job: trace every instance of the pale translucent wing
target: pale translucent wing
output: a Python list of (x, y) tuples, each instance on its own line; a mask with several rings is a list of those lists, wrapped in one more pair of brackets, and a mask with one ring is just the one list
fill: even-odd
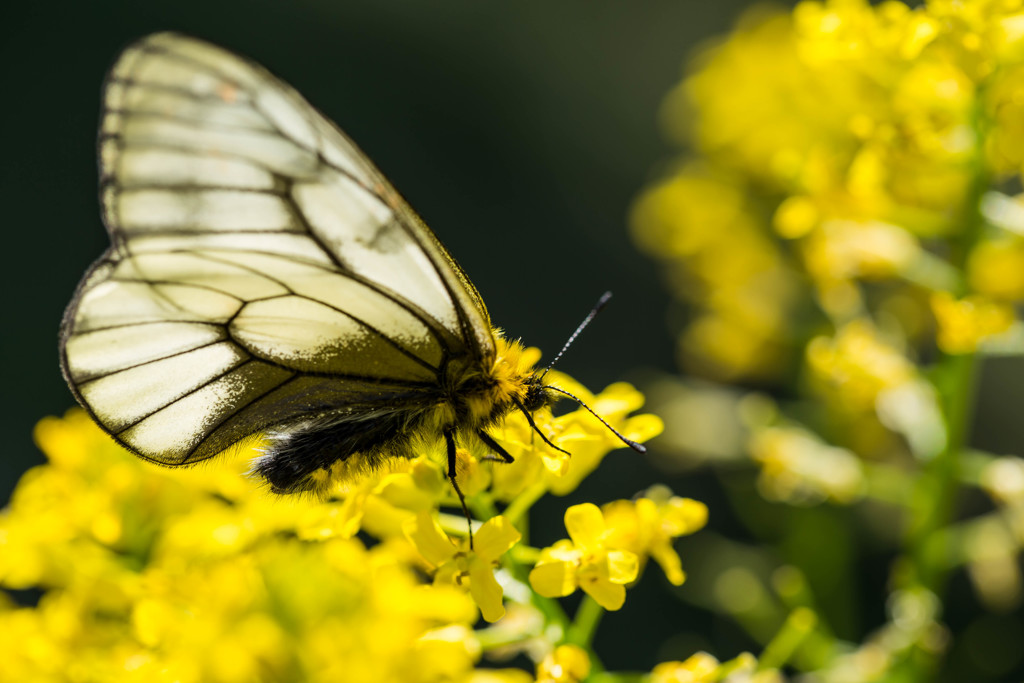
[(166, 33), (148, 37), (126, 50), (111, 72), (106, 91), (101, 136), (101, 173), (108, 184), (104, 193), (105, 219), (114, 238), (156, 231), (305, 231), (344, 269), (393, 292), (437, 318), (449, 332), (468, 341), (467, 324), (477, 337), (472, 345), (494, 354), (487, 313), (471, 284), (444, 249), (355, 145), (295, 92), (260, 67), (216, 47), (188, 37)]
[(307, 415), (385, 405), (398, 409), (428, 400), (449, 360), (489, 363), (495, 352), (486, 310), (463, 272), (355, 145), (291, 89), (259, 67), (211, 45), (175, 34), (156, 34), (128, 48), (111, 71), (106, 91), (100, 143), (103, 212), (114, 245), (85, 277), (66, 315), (62, 331), (62, 363), (71, 387), (101, 425), (137, 454), (170, 465), (208, 458), (255, 431)]

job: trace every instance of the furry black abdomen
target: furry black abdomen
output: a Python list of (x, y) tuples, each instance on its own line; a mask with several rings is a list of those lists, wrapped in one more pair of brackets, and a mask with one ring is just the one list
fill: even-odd
[(409, 440), (416, 430), (417, 416), (407, 411), (389, 411), (339, 415), (332, 415), (287, 426), (267, 435), (267, 443), (263, 449), (264, 455), (254, 460), (252, 473), (263, 479), (275, 493), (286, 494), (315, 491), (324, 486), (325, 476), (317, 476), (320, 471), (325, 475), (339, 462), (345, 463), (354, 474), (376, 469), (386, 458), (406, 453)]

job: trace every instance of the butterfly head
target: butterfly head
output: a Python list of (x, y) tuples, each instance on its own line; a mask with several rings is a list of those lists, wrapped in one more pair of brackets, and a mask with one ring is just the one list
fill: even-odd
[(534, 372), (525, 379), (523, 383), (524, 391), (521, 400), (522, 405), (525, 410), (532, 413), (553, 403), (558, 397), (543, 381), (543, 375), (539, 372)]

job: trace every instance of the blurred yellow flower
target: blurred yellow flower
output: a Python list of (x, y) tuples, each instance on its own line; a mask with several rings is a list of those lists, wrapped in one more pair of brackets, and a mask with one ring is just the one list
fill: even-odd
[(1024, 300), (1024, 238), (1006, 236), (983, 242), (973, 250), (968, 266), (968, 274), (971, 287), (980, 294), (999, 300), (1019, 301)]
[(776, 669), (759, 667), (757, 659), (749, 653), (743, 653), (732, 660), (722, 663), (706, 652), (698, 652), (683, 661), (671, 661), (658, 664), (651, 672), (650, 683), (784, 683), (782, 678)]
[(751, 456), (761, 467), (761, 474), (758, 481), (759, 489), (766, 499), (783, 501), (793, 504), (813, 504), (828, 500), (840, 503), (852, 503), (865, 492), (866, 482), (862, 465), (856, 455), (845, 449), (827, 445), (807, 431), (793, 427), (768, 427), (757, 432), (752, 436), (750, 448)]
[(883, 278), (897, 275), (915, 259), (920, 248), (918, 242), (908, 233), (896, 225), (875, 221), (830, 220), (822, 223), (819, 229), (810, 235), (804, 245), (803, 253), (809, 273), (818, 281), (825, 283), (834, 280)]
[(719, 663), (716, 658), (706, 652), (699, 652), (682, 661), (673, 661), (660, 663), (651, 671), (651, 683), (715, 683), (720, 680)]
[(901, 385), (915, 378), (917, 373), (916, 367), (901, 352), (885, 339), (867, 319), (857, 319), (840, 328), (834, 337), (819, 336), (810, 341), (806, 352), (808, 365), (825, 390), (833, 394), (837, 400), (850, 410), (861, 412), (874, 412), (877, 396), (886, 389)]
[[(674, 318), (683, 371), (738, 385), (728, 389), (741, 396), (765, 383), (778, 408), (739, 415), (721, 453), (736, 455), (735, 433), (749, 436), (748, 453), (761, 470), (757, 486), (763, 498), (790, 504), (851, 503), (869, 495), (906, 515), (900, 567), (893, 571), (890, 622), (858, 647), (835, 641), (828, 628), (808, 630), (799, 640), (767, 641), (762, 670), (737, 676), (737, 680), (779, 679), (783, 661), (812, 680), (917, 679), (939, 669), (951, 636), (937, 620), (943, 604), (931, 591), (946, 586), (951, 567), (965, 564), (983, 602), (995, 611), (1017, 603), (1024, 592), (1019, 556), (1024, 537), (1024, 479), (1020, 460), (969, 452), (973, 399), (979, 365), (957, 354), (1021, 354), (1022, 329), (1014, 307), (1024, 300), (1024, 196), (1019, 193), (1024, 165), (1024, 4), (1019, 0), (930, 0), (924, 1), (802, 0), (790, 10), (757, 6), (748, 11), (729, 35), (703, 47), (664, 105), (663, 122), (689, 153), (640, 196), (630, 217), (636, 243), (663, 265), (668, 288), (680, 304)], [(747, 566), (720, 572), (721, 599), (751, 633), (764, 633), (775, 609), (759, 577)], [(967, 519), (956, 503), (963, 488), (979, 484), (998, 502), (996, 510)], [(654, 671), (653, 680), (729, 680), (712, 659), (698, 676), (676, 662)], [(749, 519), (755, 507), (737, 499), (737, 512)], [(676, 445), (712, 442), (673, 435)], [(813, 602), (809, 586), (799, 609)]]
[(765, 231), (761, 219), (744, 194), (744, 189), (732, 176), (699, 166), (686, 166), (674, 176), (648, 190), (636, 201), (631, 217), (634, 235), (640, 247), (669, 267), (669, 285), (676, 298), (699, 307), (702, 315), (687, 328), (680, 340), (680, 362), (696, 373), (722, 379), (743, 377), (766, 378), (778, 373), (792, 336), (787, 326), (799, 285), (788, 259)]
[(632, 552), (609, 546), (613, 531), (607, 524), (600, 509), (596, 505), (585, 503), (570, 507), (565, 514), (565, 526), (572, 540), (564, 539), (543, 550), (540, 558), (529, 576), (530, 583), (539, 594), (546, 597), (560, 597), (568, 595), (580, 587), (606, 610), (619, 610), (625, 602), (625, 585), (636, 579), (639, 569), (639, 558)]
[[(900, 2), (871, 3), (866, 0), (801, 1), (791, 13), (760, 7), (748, 12), (729, 36), (705, 48), (664, 106), (664, 121), (671, 133), (697, 151), (700, 160), (686, 160), (639, 198), (630, 218), (637, 244), (666, 265), (670, 289), (693, 312), (678, 339), (684, 369), (723, 380), (773, 380), (791, 369), (792, 352), (809, 342), (807, 283), (814, 288), (814, 302), (836, 327), (869, 315), (874, 294), (864, 283), (906, 293), (921, 284), (930, 291), (956, 290), (961, 276), (938, 240), (969, 236), (970, 283), (979, 293), (1003, 300), (1024, 299), (1023, 212), (1009, 196), (984, 217), (1009, 233), (974, 232), (979, 200), (998, 196), (987, 184), (1018, 175), (1024, 165), (1024, 15), (1017, 2), (930, 2), (914, 8)], [(962, 323), (940, 332), (940, 345), (971, 350), (992, 328)], [(916, 295), (917, 318), (929, 316), (926, 297)]]
[(997, 303), (980, 296), (970, 296), (958, 299), (945, 292), (937, 292), (931, 296), (931, 306), (938, 325), (937, 343), (944, 352), (952, 354), (974, 353), (984, 340), (1009, 330), (1016, 318), (1013, 308), (1005, 304)]
[(980, 484), (993, 500), (1004, 505), (1008, 505), (1024, 507), (1024, 459), (1013, 456), (1006, 456), (993, 460), (985, 466), (980, 475)]
[(560, 645), (537, 665), (536, 683), (579, 683), (588, 677), (591, 667), (587, 653), (580, 647), (573, 645)]

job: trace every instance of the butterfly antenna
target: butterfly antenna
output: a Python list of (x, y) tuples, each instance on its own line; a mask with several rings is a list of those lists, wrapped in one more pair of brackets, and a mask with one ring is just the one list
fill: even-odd
[(646, 448), (642, 445), (625, 437), (621, 433), (614, 429), (611, 425), (580, 399), (566, 390), (546, 384), (545, 388), (558, 392), (567, 396), (575, 401), (595, 417), (607, 428), (624, 443), (633, 450), (641, 454), (646, 453)]
[(540, 376), (542, 380), (552, 368), (560, 359), (577, 338), (609, 301), (612, 296), (611, 292), (607, 290), (599, 299), (590, 312), (578, 326), (549, 365), (543, 371)]

